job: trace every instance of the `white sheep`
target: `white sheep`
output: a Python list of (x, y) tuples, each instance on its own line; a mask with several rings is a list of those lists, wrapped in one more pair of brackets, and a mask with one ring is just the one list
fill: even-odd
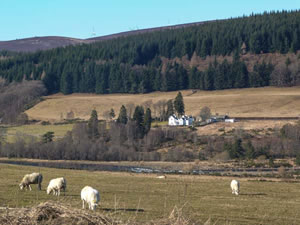
[(32, 189), (30, 185), (31, 184), (38, 184), (38, 187), (40, 191), (41, 189), (41, 185), (43, 178), (42, 174), (38, 173), (34, 173), (30, 174), (26, 174), (23, 178), (20, 184), (19, 185), (19, 186), (22, 191), (25, 187), (31, 191)]
[(230, 187), (231, 185), (232, 194), (234, 194), (239, 195), (240, 189), (240, 182), (237, 180), (232, 180), (231, 183)]
[(166, 175), (161, 175), (159, 176), (155, 177), (158, 179), (166, 179)]
[(62, 178), (58, 178), (50, 180), (49, 184), (47, 188), (47, 192), (48, 196), (52, 191), (53, 193), (53, 195), (59, 196), (60, 194), (60, 190), (63, 190), (65, 195), (66, 183), (66, 182), (65, 178), (61, 177)]
[(85, 209), (85, 203), (87, 203), (89, 207), (89, 209), (94, 210), (95, 210), (96, 206), (97, 206), (99, 201), (100, 201), (100, 196), (99, 192), (95, 189), (89, 186), (85, 186), (81, 191), (81, 198), (83, 205), (83, 207), (81, 208)]

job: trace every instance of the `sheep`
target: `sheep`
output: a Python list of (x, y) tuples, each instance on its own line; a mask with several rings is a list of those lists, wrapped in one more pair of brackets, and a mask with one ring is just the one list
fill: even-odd
[(50, 180), (49, 184), (47, 188), (47, 192), (48, 196), (52, 191), (53, 193), (53, 195), (59, 196), (60, 194), (60, 190), (63, 190), (64, 191), (64, 195), (65, 195), (66, 183), (66, 179), (62, 177), (60, 178), (58, 178)]
[(240, 182), (237, 180), (232, 180), (231, 182), (231, 186), (230, 184), (232, 190), (232, 194), (239, 195), (240, 189)]
[(41, 185), (43, 178), (42, 174), (38, 173), (33, 173), (31, 174), (26, 174), (23, 178), (20, 184), (19, 185), (19, 186), (22, 191), (25, 187), (31, 191), (32, 189), (30, 185), (31, 184), (38, 184), (38, 189), (41, 190)]
[(166, 179), (166, 175), (161, 175), (159, 176), (155, 177), (158, 179)]
[(83, 205), (83, 207), (81, 208), (85, 209), (85, 203), (87, 203), (89, 207), (89, 209), (94, 210), (95, 210), (96, 206), (97, 206), (99, 201), (100, 201), (100, 196), (99, 192), (95, 189), (89, 186), (85, 186), (81, 191), (81, 198)]

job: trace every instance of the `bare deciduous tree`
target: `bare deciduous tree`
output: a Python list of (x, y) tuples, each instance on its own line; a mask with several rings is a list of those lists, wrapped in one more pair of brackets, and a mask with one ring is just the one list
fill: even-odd
[(146, 100), (148, 101), (144, 101), (142, 104), (142, 105), (145, 109), (150, 108), (151, 110), (153, 103), (153, 101), (151, 100)]
[(35, 101), (41, 96), (46, 93), (46, 89), (41, 81), (26, 81), (26, 80), (20, 83), (13, 82), (8, 85), (3, 85), (5, 81), (0, 81), (1, 85), (0, 86), (0, 117), (2, 118), (3, 122), (10, 123), (16, 122), (17, 117), (20, 113), (34, 105)]
[(105, 120), (109, 120), (110, 118), (110, 112), (111, 111), (108, 110), (104, 111), (102, 115)]
[(200, 111), (199, 115), (202, 121), (204, 121), (210, 118), (211, 116), (211, 111), (209, 107), (205, 106), (206, 107), (203, 107)]
[(132, 102), (128, 102), (130, 103), (126, 104), (126, 106), (125, 106), (127, 110), (127, 115), (130, 120), (132, 118), (135, 107), (135, 106)]
[(161, 121), (165, 120), (166, 114), (167, 100), (160, 100), (156, 103), (157, 107), (158, 115), (160, 121)]

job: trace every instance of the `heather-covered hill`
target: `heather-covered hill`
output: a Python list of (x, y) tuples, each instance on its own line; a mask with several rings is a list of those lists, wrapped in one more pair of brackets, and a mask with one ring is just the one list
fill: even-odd
[(46, 37), (35, 37), (22, 39), (18, 39), (9, 41), (0, 41), (0, 51), (3, 50), (15, 52), (34, 52), (40, 50), (46, 50), (55, 48), (60, 47), (64, 47), (70, 45), (74, 45), (84, 43), (90, 43), (94, 41), (90, 40), (84, 40), (72, 38), (64, 37), (52, 36), (48, 36)]

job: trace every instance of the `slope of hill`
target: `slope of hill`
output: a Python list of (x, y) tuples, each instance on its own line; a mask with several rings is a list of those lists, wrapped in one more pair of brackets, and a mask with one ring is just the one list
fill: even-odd
[(181, 24), (151, 28), (134, 30), (130, 31), (123, 32), (102, 36), (84, 39), (73, 38), (57, 36), (51, 36), (35, 37), (5, 41), (0, 41), (0, 51), (5, 50), (5, 51), (20, 52), (34, 52), (40, 50), (47, 50), (59, 47), (65, 47), (69, 45), (73, 45), (85, 43), (86, 44), (95, 43), (93, 42), (113, 39), (121, 37), (125, 37), (153, 32), (156, 31), (170, 30), (200, 25), (207, 23), (213, 22), (215, 21), (203, 21), (205, 22), (200, 22)]
[(0, 51), (3, 50), (18, 52), (34, 52), (38, 50), (46, 50), (55, 48), (60, 47), (64, 47), (70, 45), (74, 45), (84, 43), (91, 43), (95, 41), (89, 40), (84, 40), (73, 38), (64, 37), (52, 36), (48, 36), (46, 37), (36, 37), (6, 41), (0, 41)]
[(191, 23), (181, 24), (166, 26), (152, 28), (140, 29), (129, 31), (117, 33), (114, 34), (97, 37), (85, 39), (86, 40), (98, 41), (103, 40), (107, 40), (115, 38), (133, 36), (131, 35), (136, 35), (154, 32), (157, 31), (171, 30), (183, 28), (187, 28), (188, 27), (201, 25), (213, 22), (222, 21), (220, 20), (213, 20), (209, 21), (197, 22)]
[[(207, 106), (211, 108), (212, 113), (227, 114), (231, 116), (264, 117), (276, 117), (299, 116), (300, 108), (300, 88), (296, 87), (292, 88), (261, 88), (237, 89), (217, 91), (202, 91), (194, 92), (190, 90), (183, 91), (186, 114), (196, 116), (198, 115), (202, 107)], [(96, 108), (99, 118), (105, 119), (105, 112), (113, 108), (118, 116), (121, 105), (125, 105), (128, 111), (134, 105), (146, 105), (152, 109), (152, 116), (159, 116), (163, 106), (163, 102), (169, 99), (174, 99), (178, 92), (155, 92), (148, 94), (135, 94), (137, 95), (123, 94), (93, 95), (91, 94), (53, 95), (46, 97), (46, 100), (41, 102), (26, 112), (31, 119), (57, 121), (66, 118), (67, 113), (72, 111), (76, 118), (88, 119), (92, 110)]]
[[(214, 90), (236, 88), (259, 87), (272, 85), (283, 86), (300, 85), (300, 71), (297, 65), (300, 35), (300, 11), (283, 11), (281, 12), (272, 12), (240, 18), (218, 21), (214, 21), (197, 26), (200, 23), (169, 27), (149, 29), (113, 35), (101, 38), (86, 40), (95, 42), (88, 45), (78, 45), (34, 53), (17, 55), (0, 61), (0, 76), (10, 81), (20, 81), (24, 79), (42, 79), (49, 93), (61, 92), (65, 94), (78, 93), (95, 93), (99, 94), (114, 93), (146, 93), (156, 91), (171, 91), (187, 89)], [(272, 64), (278, 60), (262, 61), (264, 54), (280, 55), (280, 65)], [(206, 58), (210, 58), (205, 67), (198, 62)], [(70, 40), (74, 43), (86, 43), (79, 40)], [(293, 60), (286, 56), (287, 52), (293, 56)], [(244, 55), (251, 55), (246, 59)]]

